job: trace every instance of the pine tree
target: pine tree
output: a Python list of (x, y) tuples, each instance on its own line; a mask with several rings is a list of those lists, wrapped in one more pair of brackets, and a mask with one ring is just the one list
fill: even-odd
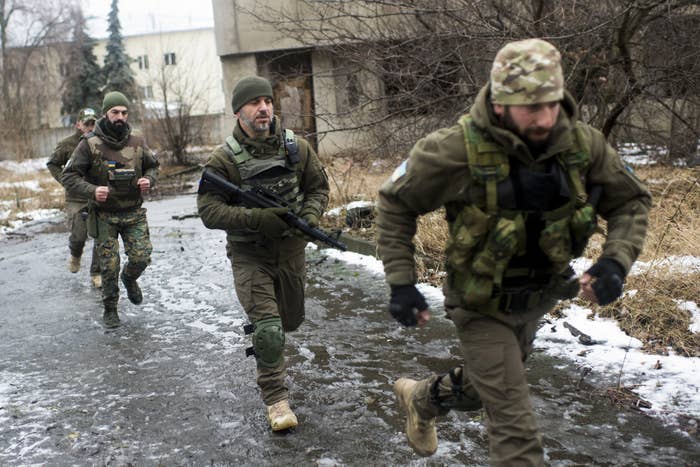
[(75, 25), (68, 65), (69, 69), (66, 85), (62, 97), (62, 113), (72, 115), (72, 122), (82, 108), (91, 107), (99, 113), (101, 105), (102, 95), (103, 76), (94, 53), (95, 40), (88, 35), (85, 29), (86, 24), (81, 8), (76, 8), (75, 13)]
[(121, 31), (121, 27), (118, 15), (118, 0), (112, 0), (108, 20), (109, 39), (106, 48), (106, 55), (103, 70), (106, 81), (106, 85), (103, 91), (106, 93), (112, 91), (119, 91), (126, 95), (129, 100), (133, 102), (137, 99), (136, 87), (133, 72), (130, 67), (130, 60), (124, 49)]

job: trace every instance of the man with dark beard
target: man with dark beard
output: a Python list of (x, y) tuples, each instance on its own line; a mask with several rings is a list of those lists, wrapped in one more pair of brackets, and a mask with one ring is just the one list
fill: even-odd
[[(463, 350), (463, 364), (442, 375), (435, 374), (420, 381), (400, 377), (393, 388), (406, 417), (407, 440), (419, 455), (430, 456), (438, 446), (435, 418), (452, 410), (465, 411), (485, 408), (492, 466), (544, 465), (543, 445), (530, 399), (524, 362), (531, 351), (539, 319), (560, 301), (581, 294), (582, 299), (605, 306), (620, 297), (625, 277), (639, 254), (645, 237), (651, 196), (597, 129), (580, 122), (574, 100), (565, 90), (560, 54), (552, 44), (535, 38), (506, 44), (495, 57), (489, 83), (482, 88), (468, 114), (453, 127), (441, 129), (416, 142), (408, 158), (380, 189), (378, 209), (378, 248), (391, 290), (389, 312), (404, 326), (422, 326), (431, 318), (426, 301), (417, 289), (413, 242), (418, 216), (445, 206), (450, 235), (446, 245), (447, 275), (444, 286), (446, 315), (454, 324)], [(577, 279), (569, 262), (582, 254), (590, 236), (596, 231), (596, 215), (607, 219), (607, 235), (597, 262)]]
[[(287, 373), (284, 354), (285, 334), (296, 330), (305, 319), (305, 239), (293, 234), (281, 216), (288, 212), (288, 208), (256, 208), (244, 205), (238, 199), (201, 182), (197, 201), (200, 217), (206, 228), (226, 230), (226, 252), (232, 266), (236, 294), (251, 323), (244, 329), (252, 335), (252, 346), (245, 355), (254, 355), (257, 363), (257, 379), (267, 411), (268, 420), (272, 431), (283, 431), (297, 426), (298, 420), (288, 403)], [(231, 136), (211, 154), (205, 168), (245, 189), (257, 186), (267, 189), (286, 203), (289, 208), (313, 226), (317, 225), (328, 201), (329, 186), (325, 172), (316, 153), (306, 140), (283, 128), (280, 119), (274, 115), (273, 92), (271, 84), (266, 78), (250, 76), (241, 79), (234, 88), (231, 108), (238, 119)]]
[[(103, 318), (106, 328), (118, 327), (120, 323), (117, 307), (119, 296), (118, 277), (126, 288), (129, 300), (135, 304), (141, 304), (143, 297), (137, 280), (149, 263), (152, 250), (149, 234), (145, 208), (141, 208), (144, 194), (149, 192), (156, 183), (159, 163), (142, 136), (134, 134), (127, 121), (129, 101), (121, 92), (114, 91), (105, 95), (102, 108), (103, 116), (96, 123), (94, 131), (88, 134), (77, 146), (63, 172), (62, 182), (66, 190), (87, 196), (89, 200), (88, 233), (97, 240), (102, 278)], [(121, 234), (128, 260), (119, 276), (120, 260), (118, 238)]]

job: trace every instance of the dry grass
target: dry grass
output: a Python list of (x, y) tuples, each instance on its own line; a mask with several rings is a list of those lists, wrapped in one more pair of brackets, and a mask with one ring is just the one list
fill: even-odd
[[(649, 216), (649, 226), (647, 239), (639, 259), (652, 264), (645, 274), (629, 276), (625, 289), (634, 292), (606, 307), (594, 307), (594, 313), (616, 319), (624, 331), (643, 342), (645, 350), (655, 353), (668, 353), (669, 349), (688, 356), (700, 356), (700, 336), (689, 331), (690, 313), (679, 308), (678, 301), (692, 301), (700, 304), (700, 274), (674, 274), (654, 263), (669, 256), (700, 255), (700, 186), (698, 170), (655, 166), (636, 168), (636, 174), (652, 192), (654, 204)], [(343, 159), (337, 159), (326, 165), (331, 181), (331, 207), (357, 200), (375, 201), (378, 189), (389, 176), (395, 166), (371, 167)], [(420, 218), (415, 242), (417, 270), (420, 280), (440, 286), (444, 276), (444, 246), (448, 235), (444, 212), (440, 210)], [(592, 238), (584, 254), (593, 260), (599, 256), (605, 237), (599, 234)], [(374, 235), (374, 229), (366, 229), (358, 234), (371, 239)], [(561, 303), (557, 309), (563, 308), (567, 303)], [(601, 227), (605, 232), (605, 223)]]
[[(38, 178), (36, 173), (30, 174), (17, 174), (4, 170), (0, 170), (0, 210), (10, 212), (7, 216), (0, 220), (0, 225), (8, 225), (13, 221), (22, 218), (24, 212), (41, 209), (63, 209), (64, 205), (63, 189), (51, 176), (47, 169), (40, 171)], [(33, 184), (38, 182), (37, 191), (22, 184)]]
[(597, 309), (599, 315), (614, 318), (625, 332), (643, 342), (643, 347), (647, 352), (667, 355), (670, 349), (681, 355), (692, 357), (700, 357), (700, 335), (689, 332), (691, 317), (689, 312), (679, 308), (679, 301), (692, 301), (700, 304), (700, 289), (698, 285), (700, 273), (682, 274), (672, 274), (667, 271), (659, 270), (647, 274), (637, 275), (628, 277), (626, 289), (635, 292), (611, 305)]
[(637, 174), (644, 181), (654, 197), (654, 206), (650, 213), (648, 234), (645, 247), (640, 259), (648, 261), (664, 256), (675, 255), (700, 255), (700, 169), (683, 169), (653, 166), (638, 169)]

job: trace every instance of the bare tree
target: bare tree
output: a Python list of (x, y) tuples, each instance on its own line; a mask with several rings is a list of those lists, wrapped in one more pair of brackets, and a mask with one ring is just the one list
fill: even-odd
[[(375, 135), (376, 147), (383, 147), (390, 153), (400, 150), (431, 129), (453, 123), (457, 114), (466, 111), (479, 89), (486, 81), (494, 54), (505, 42), (530, 37), (542, 37), (552, 42), (562, 51), (568, 88), (582, 105), (585, 119), (613, 138), (629, 133), (640, 139), (648, 137), (642, 127), (631, 123), (640, 106), (653, 101), (673, 115), (675, 131), (665, 130), (666, 144), (674, 140), (672, 134), (681, 131), (697, 141), (696, 108), (692, 102), (700, 93), (698, 82), (700, 12), (696, 0), (605, 0), (598, 2), (583, 2), (575, 0), (448, 0), (437, 2), (430, 0), (299, 0), (274, 8), (278, 1), (240, 1), (239, 11), (255, 19), (262, 28), (296, 40), (300, 46), (312, 47), (331, 57), (333, 67), (322, 72), (333, 76), (345, 93), (344, 107), (323, 109), (315, 117), (332, 123), (327, 132), (355, 129)], [(399, 146), (387, 147), (388, 141), (399, 142)]]
[(143, 95), (145, 125), (149, 142), (156, 147), (164, 149), (171, 153), (173, 163), (180, 165), (187, 165), (187, 151), (192, 145), (201, 143), (206, 132), (205, 126), (207, 121), (205, 116), (208, 112), (206, 94), (214, 83), (209, 83), (204, 79), (195, 79), (194, 75), (183, 72), (183, 69), (196, 69), (192, 64), (188, 64), (188, 57), (179, 56), (178, 61), (181, 66), (175, 67), (162, 63), (150, 77), (149, 81), (153, 90), (153, 97), (149, 99)]
[(50, 78), (56, 74), (48, 68), (56, 65), (56, 56), (61, 56), (60, 45), (49, 46), (66, 40), (72, 27), (71, 14), (73, 10), (66, 1), (58, 0), (47, 1), (41, 0), (0, 0), (0, 57), (2, 68), (0, 75), (2, 82), (2, 100), (4, 107), (2, 115), (2, 140), (11, 147), (10, 151), (17, 157), (21, 158), (33, 156), (29, 139), (29, 130), (35, 126), (42, 109), (38, 105), (43, 98), (57, 99), (60, 93), (48, 86)]

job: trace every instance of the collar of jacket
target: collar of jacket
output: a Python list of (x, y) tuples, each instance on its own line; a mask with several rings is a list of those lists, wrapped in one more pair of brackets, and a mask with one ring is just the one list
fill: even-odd
[[(488, 82), (479, 92), (470, 110), (470, 114), (477, 126), (487, 132), (494, 141), (503, 146), (507, 154), (516, 158), (527, 164), (533, 163), (535, 159), (526, 143), (516, 134), (509, 130), (501, 127), (495, 114), (490, 99), (490, 86)], [(573, 143), (572, 128), (574, 123), (578, 118), (578, 112), (576, 104), (571, 94), (565, 91), (564, 99), (561, 103), (561, 110), (546, 151), (538, 156), (536, 160), (541, 161), (547, 159), (572, 147)]]

